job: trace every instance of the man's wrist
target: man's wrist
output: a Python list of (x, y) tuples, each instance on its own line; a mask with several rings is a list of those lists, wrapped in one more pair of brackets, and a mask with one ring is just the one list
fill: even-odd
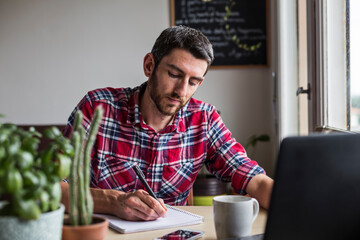
[(119, 199), (120, 195), (124, 195), (125, 193), (121, 191), (110, 189), (101, 189), (91, 188), (90, 190), (93, 198), (94, 204), (94, 213), (114, 214), (114, 207), (115, 209), (118, 204), (119, 206)]

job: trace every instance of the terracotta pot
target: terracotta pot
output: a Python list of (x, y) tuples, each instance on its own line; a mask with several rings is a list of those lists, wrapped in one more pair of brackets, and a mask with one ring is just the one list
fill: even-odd
[(101, 240), (105, 239), (108, 229), (108, 220), (105, 218), (100, 217), (96, 216), (93, 216), (91, 225), (81, 226), (70, 226), (69, 223), (69, 217), (67, 216), (65, 217), (64, 218), (64, 222), (62, 232), (62, 240)]

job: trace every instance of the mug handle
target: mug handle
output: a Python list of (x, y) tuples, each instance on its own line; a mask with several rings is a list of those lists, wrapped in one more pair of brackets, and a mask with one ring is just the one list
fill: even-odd
[(258, 215), (259, 211), (259, 205), (258, 201), (254, 198), (252, 198), (253, 206), (253, 214), (252, 223), (253, 223)]

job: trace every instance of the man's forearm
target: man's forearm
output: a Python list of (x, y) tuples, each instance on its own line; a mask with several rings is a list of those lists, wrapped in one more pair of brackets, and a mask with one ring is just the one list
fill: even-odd
[(269, 208), (270, 201), (273, 185), (273, 180), (269, 177), (263, 174), (259, 174), (252, 178), (248, 184), (246, 190), (248, 194), (258, 200), (259, 204), (263, 207), (267, 209)]
[[(130, 220), (154, 220), (158, 218), (166, 215), (166, 207), (164, 207), (162, 199), (157, 200), (149, 195), (146, 191), (142, 190), (137, 190), (133, 192), (125, 193), (121, 191), (108, 189), (100, 189), (90, 188), (90, 191), (93, 198), (94, 204), (94, 213), (101, 213), (113, 215), (117, 216), (120, 218)], [(61, 182), (62, 194), (62, 199), (61, 201), (65, 206), (67, 213), (69, 210), (69, 185), (65, 182)]]
[[(101, 189), (90, 188), (90, 191), (93, 198), (94, 204), (94, 213), (114, 214), (114, 210), (113, 208), (115, 204), (114, 204), (117, 200), (119, 195), (124, 194), (123, 192), (115, 190)], [(62, 198), (61, 202), (65, 205), (66, 212), (68, 212), (69, 208), (70, 201), (69, 198), (69, 184), (65, 182), (61, 182), (62, 194)]]
[(101, 189), (91, 188), (90, 191), (93, 198), (94, 204), (94, 212), (97, 213), (101, 213), (113, 215), (116, 215), (114, 210), (121, 202), (119, 199), (119, 195), (124, 195), (125, 193), (121, 191), (117, 190), (105, 189)]

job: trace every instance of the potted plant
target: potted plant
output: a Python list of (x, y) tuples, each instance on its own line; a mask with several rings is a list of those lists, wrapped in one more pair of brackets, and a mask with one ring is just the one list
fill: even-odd
[(69, 184), (70, 197), (69, 202), (70, 204), (68, 217), (64, 219), (63, 234), (62, 240), (88, 239), (87, 240), (95, 239), (99, 240), (105, 238), (108, 230), (108, 220), (105, 218), (97, 217), (93, 216), (93, 200), (91, 195), (89, 186), (90, 180), (90, 170), (89, 172), (91, 150), (94, 144), (103, 112), (103, 108), (100, 106), (95, 109), (94, 116), (90, 128), (88, 138), (89, 139), (85, 140), (85, 132), (81, 124), (83, 116), (79, 110), (76, 114), (73, 131), (71, 136), (71, 140), (75, 150), (72, 161), (69, 179)]
[(248, 152), (251, 146), (252, 148), (252, 152), (247, 154), (250, 156), (252, 156), (254, 153), (255, 148), (258, 142), (269, 142), (270, 140), (270, 136), (266, 134), (255, 135), (255, 134), (251, 136), (250, 136), (247, 143), (246, 142), (245, 148)]
[[(69, 140), (62, 135), (58, 128), (54, 127), (47, 128), (44, 132), (44, 136), (31, 127), (27, 130), (10, 123), (0, 124), (0, 180), (1, 184), (0, 191), (0, 239), (61, 239), (61, 233), (64, 210), (64, 206), (60, 204), (61, 194), (60, 180), (68, 176), (71, 162), (70, 158), (73, 154), (74, 150)], [(39, 150), (39, 142), (45, 138), (49, 143), (44, 150)]]
[(215, 196), (223, 195), (227, 194), (228, 184), (219, 180), (213, 175), (208, 172), (205, 166), (204, 166), (195, 181), (193, 187), (193, 199), (194, 205), (201, 206), (212, 206), (212, 201)]

